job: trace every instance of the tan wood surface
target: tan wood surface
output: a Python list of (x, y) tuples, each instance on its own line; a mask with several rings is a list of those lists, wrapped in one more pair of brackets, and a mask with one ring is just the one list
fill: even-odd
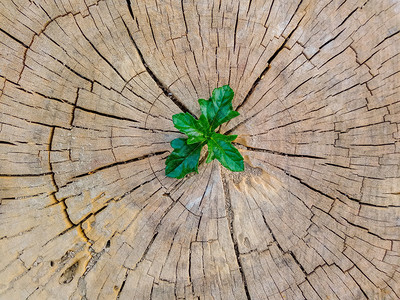
[[(245, 1), (203, 0), (0, 0), (0, 299), (306, 299), (400, 299), (400, 0), (251, 0)], [(242, 114), (220, 129), (222, 133), (239, 134), (236, 144), (245, 158), (245, 173), (232, 173), (222, 169), (218, 162), (200, 165), (199, 174), (180, 180), (164, 177), (165, 160), (172, 149), (168, 143), (180, 135), (172, 124), (172, 115), (184, 111), (199, 115), (198, 98), (208, 98), (213, 88), (229, 83), (236, 93), (232, 104)]]

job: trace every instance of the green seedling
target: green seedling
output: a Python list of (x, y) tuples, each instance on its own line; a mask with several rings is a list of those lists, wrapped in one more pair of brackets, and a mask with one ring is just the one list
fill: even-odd
[(166, 167), (165, 172), (166, 176), (180, 179), (192, 172), (198, 173), (198, 168), (201, 150), (206, 144), (208, 147), (208, 155), (206, 161), (208, 163), (216, 159), (226, 168), (234, 172), (239, 172), (244, 170), (244, 164), (242, 154), (231, 144), (237, 137), (237, 135), (225, 135), (214, 132), (220, 125), (238, 116), (240, 114), (232, 109), (232, 101), (234, 94), (233, 90), (227, 85), (214, 89), (210, 100), (198, 99), (202, 115), (197, 119), (188, 113), (181, 113), (173, 115), (173, 122), (175, 127), (181, 132), (187, 135), (188, 138), (178, 138), (173, 140), (171, 144), (173, 151), (166, 160)]

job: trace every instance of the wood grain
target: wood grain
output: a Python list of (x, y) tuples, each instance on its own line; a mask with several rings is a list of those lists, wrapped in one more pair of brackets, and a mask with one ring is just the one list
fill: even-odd
[[(400, 299), (400, 2), (395, 0), (371, 1), (283, 0), (203, 1), (64, 0), (1, 0), (0, 9), (0, 299)], [(200, 165), (199, 172), (178, 181), (164, 176), (165, 160), (171, 151), (170, 141), (182, 135), (172, 126), (172, 115), (183, 111), (199, 115), (198, 98), (208, 98), (213, 89), (228, 83), (236, 93), (232, 105), (242, 114), (222, 127), (219, 132), (239, 135), (235, 143), (245, 158), (245, 173), (229, 173), (216, 162)]]

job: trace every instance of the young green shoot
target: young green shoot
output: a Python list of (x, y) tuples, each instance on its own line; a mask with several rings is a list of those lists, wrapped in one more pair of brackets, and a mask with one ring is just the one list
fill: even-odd
[(187, 135), (187, 138), (178, 138), (173, 140), (171, 144), (173, 151), (166, 160), (166, 167), (165, 172), (166, 176), (180, 179), (192, 172), (198, 173), (198, 168), (201, 150), (206, 144), (208, 147), (208, 155), (206, 161), (208, 163), (216, 159), (226, 168), (234, 172), (239, 172), (244, 170), (244, 164), (242, 154), (231, 144), (237, 137), (237, 135), (224, 135), (214, 132), (220, 125), (238, 116), (240, 114), (232, 109), (232, 101), (234, 92), (227, 84), (214, 90), (209, 100), (201, 99), (198, 100), (202, 114), (198, 119), (187, 113), (181, 113), (173, 115), (172, 119), (175, 127), (181, 132)]

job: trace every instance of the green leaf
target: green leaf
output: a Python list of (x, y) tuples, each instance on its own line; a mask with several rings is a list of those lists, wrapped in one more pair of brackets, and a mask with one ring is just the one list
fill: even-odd
[(198, 166), (200, 154), (202, 148), (204, 143), (187, 144), (187, 139), (180, 138), (176, 138), (170, 143), (174, 150), (168, 157), (166, 160), (166, 167), (165, 172), (166, 176), (180, 179), (190, 172), (198, 172)]
[(225, 167), (230, 170), (235, 172), (239, 172), (244, 170), (244, 163), (242, 155), (239, 152), (231, 143), (235, 138), (236, 140), (237, 135), (232, 135), (228, 136), (216, 133), (213, 133), (207, 143), (208, 147), (209, 154), (206, 161), (207, 163), (211, 162), (215, 158)]
[(173, 122), (175, 127), (181, 132), (187, 135), (187, 139), (178, 138), (172, 141), (171, 145), (174, 149), (166, 160), (166, 176), (180, 179), (191, 172), (198, 172), (198, 167), (201, 149), (207, 142), (209, 153), (206, 163), (211, 162), (215, 158), (219, 160), (222, 165), (232, 171), (238, 172), (244, 170), (244, 164), (242, 155), (239, 152), (231, 143), (236, 139), (236, 135), (225, 136), (214, 132), (220, 125), (239, 115), (240, 114), (232, 109), (232, 101), (234, 94), (233, 90), (227, 85), (214, 89), (214, 90), (209, 100), (201, 99), (198, 100), (202, 113), (198, 120), (189, 113), (181, 113), (173, 116)]
[(210, 127), (210, 125), (205, 115), (201, 114), (201, 115), (198, 121), (200, 124), (204, 133), (207, 134), (209, 134), (211, 132)]
[(202, 113), (206, 118), (211, 127), (210, 130), (213, 131), (219, 126), (224, 123), (239, 115), (240, 114), (232, 109), (232, 101), (234, 94), (233, 90), (227, 85), (214, 89), (211, 97), (209, 100), (201, 99), (198, 100)]
[(196, 137), (189, 137), (187, 140), (187, 144), (189, 145), (199, 143), (206, 141), (206, 138), (202, 136), (198, 136)]
[(208, 130), (208, 124), (204, 123), (204, 116), (202, 121), (195, 119), (191, 114), (187, 113), (182, 113), (173, 115), (173, 122), (175, 127), (180, 131), (189, 137), (187, 144), (192, 144), (205, 141), (206, 139), (204, 135)]

